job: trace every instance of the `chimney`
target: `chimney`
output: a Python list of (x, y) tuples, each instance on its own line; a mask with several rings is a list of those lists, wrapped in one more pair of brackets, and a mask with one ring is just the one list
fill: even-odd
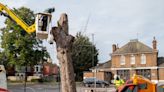
[(115, 52), (117, 48), (115, 43), (114, 45), (113, 43), (112, 48), (114, 53)]
[(154, 36), (152, 43), (153, 47), (153, 49), (155, 49), (156, 51), (157, 47), (157, 42)]
[(119, 49), (119, 45), (117, 43), (116, 50)]

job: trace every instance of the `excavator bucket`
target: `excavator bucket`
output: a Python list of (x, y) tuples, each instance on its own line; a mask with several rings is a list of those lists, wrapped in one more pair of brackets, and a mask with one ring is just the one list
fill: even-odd
[(36, 37), (40, 39), (47, 39), (50, 31), (51, 29), (51, 25), (50, 27), (51, 21), (51, 16), (52, 18), (51, 14), (47, 13), (38, 13), (36, 16), (35, 23), (36, 23), (35, 27), (36, 25)]

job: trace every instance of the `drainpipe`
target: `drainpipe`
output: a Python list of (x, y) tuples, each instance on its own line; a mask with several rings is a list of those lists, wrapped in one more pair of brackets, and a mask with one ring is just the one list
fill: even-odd
[(159, 67), (157, 67), (157, 80), (159, 83)]

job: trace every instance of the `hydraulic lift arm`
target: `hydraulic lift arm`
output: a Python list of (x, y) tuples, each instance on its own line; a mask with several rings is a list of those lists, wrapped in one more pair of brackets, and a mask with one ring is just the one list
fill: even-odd
[(15, 21), (18, 25), (20, 25), (26, 32), (30, 34), (30, 33), (35, 32), (36, 28), (35, 30), (35, 22), (34, 24), (30, 26), (27, 24), (19, 17), (9, 8), (1, 3), (0, 4), (0, 14), (8, 17)]

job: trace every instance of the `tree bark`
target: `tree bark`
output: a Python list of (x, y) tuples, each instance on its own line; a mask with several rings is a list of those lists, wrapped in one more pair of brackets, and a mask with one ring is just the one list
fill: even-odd
[(74, 39), (75, 38), (71, 35), (69, 35), (68, 26), (68, 21), (67, 14), (63, 13), (65, 14), (62, 14), (58, 22), (57, 21), (58, 25), (57, 27), (53, 27), (51, 31), (52, 34), (54, 38), (55, 43), (56, 41), (57, 56), (58, 60), (59, 60), (61, 76), (61, 86), (62, 92), (76, 92), (76, 88), (74, 72), (72, 61), (71, 54), (71, 50)]

